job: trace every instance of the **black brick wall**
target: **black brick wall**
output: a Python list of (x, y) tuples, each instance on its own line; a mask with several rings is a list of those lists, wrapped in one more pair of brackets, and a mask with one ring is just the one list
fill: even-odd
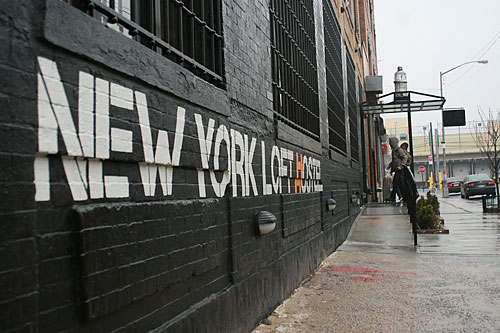
[[(151, 330), (175, 332), (247, 332), (282, 301), (332, 252), (343, 242), (360, 210), (359, 204), (351, 202), (351, 195), (363, 188), (360, 167), (330, 156), (327, 129), (326, 88), (322, 28), (317, 29), (321, 134), (320, 143), (274, 121), (272, 110), (268, 1), (223, 1), (225, 89), (218, 88), (140, 44), (104, 26), (96, 20), (60, 0), (34, 0), (30, 1), (0, 1), (0, 74), (4, 83), (0, 89), (0, 167), (0, 330), (7, 331), (57, 332), (62, 331), (97, 332), (139, 332)], [(35, 201), (34, 162), (38, 155), (38, 56), (56, 63), (75, 124), (78, 117), (78, 75), (80, 71), (146, 94), (154, 145), (160, 129), (168, 131), (170, 146), (173, 145), (177, 107), (185, 107), (186, 115), (180, 166), (173, 168), (173, 194), (163, 197), (161, 187), (156, 185), (156, 196), (145, 196), (138, 165), (145, 160), (137, 114), (116, 108), (110, 108), (110, 126), (132, 131), (133, 153), (112, 152), (103, 165), (104, 175), (127, 175), (129, 183), (129, 197), (74, 201), (61, 159), (66, 155), (65, 145), (59, 132), (59, 153), (48, 155), (50, 171), (50, 201)], [(259, 194), (242, 197), (241, 182), (238, 175), (238, 196), (234, 197), (231, 183), (222, 198), (215, 197), (209, 175), (205, 172), (207, 198), (199, 198), (198, 169), (202, 167), (194, 113), (200, 114), (206, 127), (209, 118), (215, 119), (215, 130), (221, 125), (257, 141), (252, 163)], [(262, 161), (267, 166), (266, 183), (271, 183), (270, 155), (273, 144), (321, 161), (321, 192), (298, 194), (283, 193), (262, 195)], [(254, 215), (263, 209), (277, 216), (276, 229), (268, 235), (258, 236)], [(329, 213), (324, 202), (331, 197), (337, 201), (338, 209)], [(321, 2), (315, 2), (315, 15), (322, 15)], [(221, 145), (221, 164), (226, 165), (225, 147)], [(262, 156), (261, 141), (266, 146), (266, 156)], [(216, 171), (218, 181), (223, 177), (222, 171)], [(236, 157), (241, 159), (241, 151), (236, 149)]]

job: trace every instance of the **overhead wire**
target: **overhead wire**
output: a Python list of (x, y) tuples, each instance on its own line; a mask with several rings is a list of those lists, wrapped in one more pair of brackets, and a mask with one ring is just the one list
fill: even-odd
[[(477, 55), (473, 58), (477, 58), (477, 60), (483, 60), (483, 58), (486, 54), (495, 44), (500, 38), (500, 31), (494, 35), (494, 36), (483, 48), (484, 51), (480, 51), (477, 53), (481, 55), (479, 56)], [(473, 63), (463, 73), (454, 80), (448, 84), (446, 86), (450, 86), (458, 81), (464, 76), (473, 68), (477, 65), (477, 63)]]
[[(487, 43), (483, 49), (487, 49), (483, 51), (482, 54), (481, 53), (481, 51), (477, 52), (479, 53), (475, 55), (475, 59), (477, 57), (479, 57), (480, 60), (486, 53), (496, 42), (500, 36), (500, 31), (498, 32), (497, 32), (491, 40)], [(482, 55), (479, 56), (480, 53)], [(487, 45), (492, 44), (489, 46)]]

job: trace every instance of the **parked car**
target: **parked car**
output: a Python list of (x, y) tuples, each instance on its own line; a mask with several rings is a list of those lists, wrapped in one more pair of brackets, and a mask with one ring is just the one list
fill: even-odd
[(467, 199), (471, 196), (478, 195), (488, 195), (495, 196), (495, 183), (488, 175), (484, 174), (474, 174), (466, 176), (461, 187), (461, 197)]
[(448, 178), (447, 179), (447, 184), (448, 192), (451, 193), (460, 193), (461, 191), (461, 187), (464, 181), (463, 178), (455, 177), (450, 177)]

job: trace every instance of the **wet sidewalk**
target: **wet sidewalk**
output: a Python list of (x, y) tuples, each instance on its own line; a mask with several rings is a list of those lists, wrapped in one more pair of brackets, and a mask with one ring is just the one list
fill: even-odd
[[(433, 244), (445, 244), (451, 239), (442, 234), (436, 242), (436, 235), (419, 235), (419, 246), (414, 247), (408, 215), (395, 215), (364, 210), (371, 215), (361, 215), (356, 221), (346, 242), (323, 262), (314, 274), (297, 289), (293, 295), (274, 311), (265, 324), (260, 325), (254, 332), (473, 332), (500, 332), (500, 255), (493, 253), (450, 251), (428, 251), (434, 248)], [(459, 217), (445, 217), (452, 226), (453, 220), (466, 221), (469, 213), (479, 217), (478, 212), (461, 212)], [(445, 211), (447, 203), (442, 202), (442, 206)]]

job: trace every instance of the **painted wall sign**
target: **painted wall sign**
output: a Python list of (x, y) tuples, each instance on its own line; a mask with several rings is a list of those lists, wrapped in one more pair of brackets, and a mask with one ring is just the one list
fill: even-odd
[[(147, 94), (80, 71), (78, 77), (78, 92), (77, 105), (71, 107), (56, 62), (43, 57), (38, 57), (38, 149), (34, 163), (35, 201), (47, 201), (51, 200), (51, 174), (49, 156), (58, 154), (74, 201), (109, 198), (130, 198), (130, 183), (128, 174), (106, 174), (103, 164), (110, 159), (111, 152), (133, 154), (137, 147), (142, 147), (143, 155), (137, 165), (145, 197), (162, 196), (173, 196), (175, 169), (181, 166), (184, 139), (186, 135), (196, 137), (199, 145), (199, 157), (197, 171), (198, 194), (200, 198), (224, 196), (230, 184), (232, 197), (267, 195), (275, 193), (305, 193), (322, 191), (320, 160), (276, 145), (267, 147), (264, 141), (230, 128), (223, 124), (216, 126), (216, 121), (178, 106), (175, 117), (175, 131), (169, 136), (168, 130), (152, 128)], [(138, 136), (128, 129), (111, 126), (110, 107), (117, 108), (130, 113), (128, 119), (136, 119), (134, 125), (139, 127)], [(185, 133), (186, 121), (196, 123), (196, 133)], [(72, 117), (71, 108), (77, 108), (77, 120)], [(254, 173), (260, 167), (260, 178)], [(65, 150), (61, 149), (60, 142), (64, 143)], [(262, 156), (259, 161), (254, 159), (257, 155)], [(207, 192), (211, 184), (212, 194)]]

